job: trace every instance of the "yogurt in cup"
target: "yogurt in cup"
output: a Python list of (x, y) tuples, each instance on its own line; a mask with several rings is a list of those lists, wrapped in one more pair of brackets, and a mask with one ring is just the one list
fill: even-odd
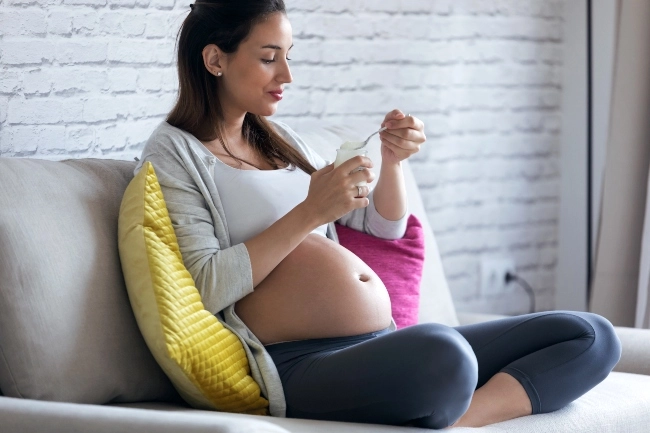
[[(336, 158), (334, 162), (334, 168), (338, 167), (342, 163), (358, 155), (367, 156), (368, 152), (364, 148), (358, 148), (364, 144), (361, 142), (346, 141), (346, 142), (342, 144), (340, 148), (336, 150)], [(357, 183), (356, 186), (366, 186), (368, 183), (364, 180)], [(359, 167), (359, 168), (353, 171), (363, 170), (363, 167)]]

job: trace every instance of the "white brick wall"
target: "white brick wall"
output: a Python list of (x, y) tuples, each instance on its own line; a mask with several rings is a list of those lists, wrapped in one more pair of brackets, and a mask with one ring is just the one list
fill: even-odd
[(180, 22), (189, 9), (187, 1), (176, 8), (174, 0), (0, 0), (0, 155), (5, 156), (25, 156), (52, 159), (87, 157), (131, 158), (137, 154), (154, 127), (171, 108), (177, 86), (173, 58), (174, 38)]
[[(294, 83), (289, 86), (277, 117), (299, 129), (321, 119), (338, 122), (381, 121), (385, 113), (396, 106), (425, 120), (428, 141), (412, 163), (440, 248), (449, 284), (459, 310), (526, 313), (529, 300), (520, 288), (489, 298), (479, 292), (479, 261), (481, 257), (509, 255), (515, 259), (518, 271), (536, 289), (538, 310), (552, 309), (556, 263), (559, 186), (560, 75), (562, 42), (562, 0), (286, 0), (294, 32), (293, 67)], [(189, 10), (189, 0), (0, 0), (0, 155), (54, 159), (85, 157), (132, 158), (172, 105), (177, 85), (173, 58), (174, 38), (181, 20)]]

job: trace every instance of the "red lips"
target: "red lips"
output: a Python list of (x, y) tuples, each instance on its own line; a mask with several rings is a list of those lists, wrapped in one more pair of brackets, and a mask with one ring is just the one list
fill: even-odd
[(277, 100), (279, 101), (280, 100), (283, 98), (282, 93), (283, 95), (283, 91), (281, 90), (277, 91), (273, 91), (269, 92), (268, 93)]

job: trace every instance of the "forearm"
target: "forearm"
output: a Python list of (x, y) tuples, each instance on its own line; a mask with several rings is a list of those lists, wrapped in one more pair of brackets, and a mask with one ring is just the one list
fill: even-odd
[(245, 242), (251, 263), (253, 278), (253, 286), (255, 287), (268, 276), (275, 267), (292, 251), (300, 244), (311, 231), (321, 225), (311, 213), (307, 211), (304, 205), (300, 204), (261, 233)]
[(377, 211), (383, 218), (392, 221), (396, 221), (403, 217), (407, 210), (407, 200), (405, 184), (401, 163), (382, 163), (379, 179), (377, 185), (374, 190), (374, 204)]

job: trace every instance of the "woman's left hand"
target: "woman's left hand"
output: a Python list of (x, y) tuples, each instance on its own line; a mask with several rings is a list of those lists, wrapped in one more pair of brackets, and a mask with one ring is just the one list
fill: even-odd
[(387, 114), (381, 126), (386, 126), (387, 130), (380, 132), (382, 163), (393, 163), (397, 164), (403, 160), (418, 152), (422, 143), (426, 142), (426, 137), (424, 133), (424, 125), (422, 121), (410, 115), (406, 116), (402, 111), (395, 109)]

